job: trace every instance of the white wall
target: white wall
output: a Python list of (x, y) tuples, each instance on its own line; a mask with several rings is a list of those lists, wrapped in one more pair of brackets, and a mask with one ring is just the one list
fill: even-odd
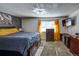
[(73, 35), (75, 35), (75, 33), (79, 33), (79, 10), (77, 10), (68, 16), (70, 17), (71, 17), (71, 18), (76, 16), (76, 25), (75, 26), (65, 27), (62, 26), (62, 20), (63, 19), (59, 20), (60, 24), (60, 32), (63, 33), (67, 33)]
[(37, 32), (38, 30), (38, 18), (23, 18), (22, 21), (22, 27), (23, 31), (28, 32)]
[(65, 31), (64, 27), (62, 25), (62, 19), (60, 17), (59, 21), (60, 27), (60, 33), (64, 33)]
[(75, 33), (79, 33), (79, 10), (76, 11), (69, 15), (69, 17), (73, 17), (76, 16), (76, 25), (74, 26), (68, 27), (67, 32), (70, 34), (75, 35)]
[(62, 25), (62, 18), (59, 18), (60, 29), (60, 33), (67, 33), (67, 28)]

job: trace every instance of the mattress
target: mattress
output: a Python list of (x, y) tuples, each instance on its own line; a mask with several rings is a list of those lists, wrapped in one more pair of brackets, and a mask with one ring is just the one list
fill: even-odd
[(38, 41), (40, 40), (39, 35), (39, 33), (35, 32), (18, 32), (16, 33), (4, 36), (0, 36), (0, 50), (16, 51), (19, 52), (23, 55), (26, 54), (27, 56), (27, 51), (25, 54), (25, 50), (27, 50), (32, 46), (35, 41), (39, 42)]

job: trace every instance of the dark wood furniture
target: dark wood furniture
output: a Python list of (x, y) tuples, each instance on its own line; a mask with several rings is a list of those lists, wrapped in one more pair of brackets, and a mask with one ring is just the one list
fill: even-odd
[(70, 38), (70, 50), (74, 55), (78, 55), (79, 57), (79, 39), (71, 37)]
[(62, 20), (62, 26), (66, 26), (66, 20)]
[(78, 39), (76, 35), (74, 36), (71, 35), (66, 33), (62, 33), (62, 40), (61, 41), (66, 45), (64, 46), (68, 47), (73, 54), (74, 55), (78, 55), (79, 57), (79, 37)]
[(61, 40), (65, 45), (65, 46), (69, 48), (70, 44), (70, 40), (69, 39), (70, 35), (65, 33), (62, 33), (61, 36)]
[(46, 29), (46, 41), (54, 41), (54, 29)]

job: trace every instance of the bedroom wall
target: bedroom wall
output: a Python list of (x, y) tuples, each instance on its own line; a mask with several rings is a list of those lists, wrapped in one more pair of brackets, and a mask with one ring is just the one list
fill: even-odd
[(69, 17), (73, 17), (76, 16), (76, 25), (75, 26), (71, 26), (67, 28), (67, 33), (74, 35), (76, 34), (74, 33), (79, 33), (79, 10), (76, 11), (69, 15)]
[(60, 28), (60, 33), (67, 33), (67, 28), (62, 25), (62, 19), (64, 18), (59, 18)]
[(69, 17), (74, 18), (72, 17), (76, 17), (76, 23), (75, 21), (76, 25), (75, 26), (65, 27), (63, 27), (61, 21), (62, 23), (62, 18), (60, 21), (61, 28), (60, 26), (61, 30), (61, 33), (66, 33), (70, 34), (75, 35), (75, 33), (79, 33), (79, 10), (76, 10), (76, 11), (70, 14)]
[(27, 18), (23, 18), (22, 21), (22, 27), (23, 31), (28, 32), (37, 32), (38, 30), (38, 18), (28, 17)]

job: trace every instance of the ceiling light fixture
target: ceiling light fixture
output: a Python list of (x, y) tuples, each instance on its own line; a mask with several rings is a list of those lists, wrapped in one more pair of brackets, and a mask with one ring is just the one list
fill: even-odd
[(35, 13), (39, 15), (43, 15), (47, 13), (45, 9), (42, 9), (36, 8), (32, 11)]
[(33, 14), (34, 13), (38, 15), (42, 15), (47, 14), (46, 10), (44, 8), (40, 8), (43, 7), (39, 4), (37, 4), (37, 6), (33, 8), (32, 12), (33, 10)]

